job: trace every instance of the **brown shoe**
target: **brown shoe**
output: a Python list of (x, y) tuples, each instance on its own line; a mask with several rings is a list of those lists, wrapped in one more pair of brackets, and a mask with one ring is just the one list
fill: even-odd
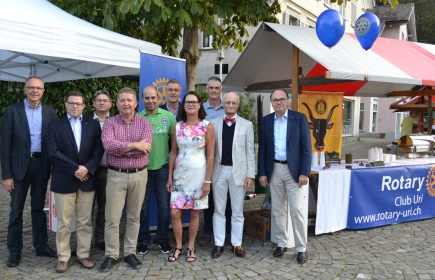
[(88, 269), (92, 269), (95, 265), (94, 261), (93, 263), (89, 258), (83, 258), (81, 259), (77, 259), (77, 262), (82, 265), (81, 266), (86, 268)]
[(224, 251), (224, 247), (220, 246), (215, 246), (211, 254), (212, 258), (216, 258), (220, 257), (223, 251)]
[(67, 271), (68, 267), (68, 263), (63, 261), (62, 261), (58, 262), (58, 263), (56, 267), (56, 272), (59, 273), (65, 273)]
[(243, 248), (241, 247), (243, 246), (233, 246), (233, 251), (237, 257), (239, 257), (243, 258), (247, 255), (246, 254)]

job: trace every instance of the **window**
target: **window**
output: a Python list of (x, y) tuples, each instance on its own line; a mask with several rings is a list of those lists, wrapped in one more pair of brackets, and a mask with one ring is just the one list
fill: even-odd
[(359, 129), (360, 131), (364, 131), (364, 103), (360, 103), (360, 108), (359, 125)]
[(354, 0), (352, 0), (351, 5), (351, 25), (354, 26), (357, 18), (356, 17), (357, 8), (356, 3)]
[(316, 24), (315, 20), (308, 18), (307, 19), (307, 23), (309, 28), (315, 28)]
[(204, 30), (202, 33), (201, 31), (201, 49), (212, 49), (212, 35), (208, 35)]
[(347, 3), (343, 2), (342, 5), (339, 6), (339, 10), (338, 10), (342, 15), (345, 20), (346, 17), (346, 13), (345, 15), (346, 10), (346, 6), (345, 4)]
[(342, 134), (345, 135), (352, 135), (353, 133), (353, 126), (352, 128), (353, 120), (353, 107), (354, 101), (352, 100), (345, 100), (347, 99), (343, 100), (343, 117)]
[[(228, 64), (222, 64), (222, 74), (228, 74)], [(219, 74), (220, 70), (219, 64), (215, 64), (215, 75), (221, 74), (220, 73)]]
[(300, 19), (300, 13), (292, 9), (288, 8), (284, 15), (284, 19), (283, 21), (285, 25), (300, 26), (302, 26), (299, 17)]

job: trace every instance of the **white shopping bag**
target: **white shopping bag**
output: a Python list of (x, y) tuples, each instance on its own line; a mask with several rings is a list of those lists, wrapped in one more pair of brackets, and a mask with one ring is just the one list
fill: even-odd
[[(50, 191), (49, 202), (49, 229), (54, 232), (57, 232), (57, 229), (58, 215), (61, 215), (61, 213), (57, 213), (54, 192)], [(71, 226), (71, 232), (75, 232), (76, 230), (76, 214), (74, 210)]]

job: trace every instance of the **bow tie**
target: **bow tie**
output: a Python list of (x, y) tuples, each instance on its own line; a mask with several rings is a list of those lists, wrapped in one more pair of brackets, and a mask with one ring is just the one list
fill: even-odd
[(236, 119), (235, 118), (231, 118), (225, 117), (224, 119), (225, 123), (231, 122), (233, 125), (236, 121)]

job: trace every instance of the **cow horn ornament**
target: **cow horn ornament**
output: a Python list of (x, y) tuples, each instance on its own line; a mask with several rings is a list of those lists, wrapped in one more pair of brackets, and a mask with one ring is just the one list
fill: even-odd
[(371, 48), (378, 37), (380, 33), (381, 27), (379, 18), (375, 14), (371, 13), (365, 13), (360, 16), (355, 23), (354, 31), (357, 38), (360, 44), (363, 49), (367, 50)]
[(316, 24), (316, 32), (317, 36), (322, 43), (329, 48), (333, 47), (340, 41), (344, 34), (345, 30), (345, 26), (343, 16), (337, 11), (333, 9), (329, 9), (321, 13), (318, 18)]
[(329, 123), (331, 119), (334, 109), (340, 105), (337, 105), (333, 106), (329, 112), (328, 117), (325, 119), (316, 119), (313, 115), (311, 110), (308, 105), (304, 102), (302, 102), (302, 106), (303, 105), (307, 108), (309, 116), (310, 121), (309, 124), (310, 129), (313, 131), (313, 136), (315, 140), (316, 141), (314, 145), (317, 151), (323, 151), (324, 147), (325, 147), (324, 140), (327, 130), (328, 129), (332, 129), (334, 123)]

